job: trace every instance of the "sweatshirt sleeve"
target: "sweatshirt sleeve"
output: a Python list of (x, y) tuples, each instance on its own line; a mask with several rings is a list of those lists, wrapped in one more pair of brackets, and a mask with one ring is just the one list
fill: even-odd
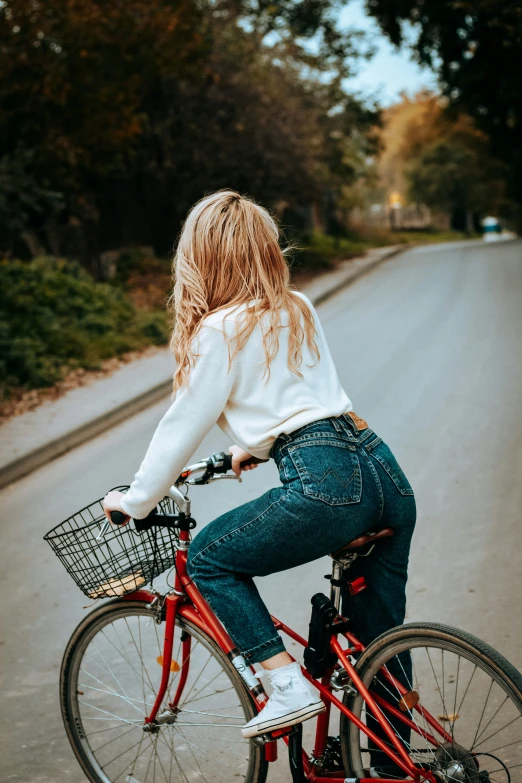
[(228, 371), (228, 351), (224, 331), (220, 328), (203, 325), (197, 336), (195, 365), (191, 369), (187, 383), (177, 391), (174, 401), (158, 425), (141, 465), (129, 489), (122, 499), (121, 505), (125, 512), (135, 519), (143, 519), (166, 494), (185, 466), (190, 457), (220, 416), (229, 398), (234, 380), (234, 366)]

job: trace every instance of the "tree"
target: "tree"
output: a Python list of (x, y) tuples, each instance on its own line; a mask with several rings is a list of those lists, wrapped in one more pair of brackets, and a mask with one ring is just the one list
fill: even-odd
[(412, 47), (418, 61), (437, 70), (443, 92), (457, 112), (466, 112), (474, 121), (477, 128), (484, 131), (491, 140), (492, 153), (509, 164), (508, 175), (511, 195), (522, 205), (522, 55), (522, 0), (450, 0), (443, 2), (436, 0), (367, 0), (366, 5), (369, 13), (377, 18), (383, 30), (398, 47), (404, 40), (404, 22), (412, 24)]
[(445, 110), (445, 100), (427, 91), (422, 91), (413, 98), (403, 95), (401, 102), (384, 111), (382, 137), (383, 150), (380, 162), (381, 178), (386, 191), (397, 190), (408, 195), (413, 202), (426, 204), (435, 211), (449, 213), (455, 228), (471, 230), (473, 214), (502, 209), (505, 205), (505, 166), (491, 156), (487, 136), (476, 128), (472, 119), (466, 113), (451, 117)]
[[(19, 235), (34, 237), (54, 253), (79, 257), (98, 276), (100, 251), (133, 244), (151, 245), (160, 253), (168, 252), (188, 207), (207, 191), (227, 186), (246, 192), (268, 204), (315, 200), (324, 190), (344, 192), (363, 172), (375, 113), (344, 93), (340, 82), (356, 49), (339, 47), (331, 22), (332, 1), (323, 0), (277, 3), (273, 6), (228, 0), (205, 3), (197, 0), (106, 0), (102, 3), (91, 0), (8, 0), (0, 6), (0, 99), (5, 109), (0, 119), (0, 159), (27, 161), (23, 172), (32, 197), (30, 210), (16, 200), (8, 220), (12, 245)], [(305, 40), (315, 33), (321, 41), (320, 50), (312, 53)], [(30, 183), (39, 183), (46, 193), (36, 192)]]
[(501, 179), (494, 179), (494, 172), (486, 170), (492, 165), (487, 159), (482, 159), (476, 149), (458, 139), (447, 137), (438, 140), (423, 150), (410, 166), (407, 172), (410, 196), (415, 202), (424, 204), (438, 211), (445, 211), (452, 216), (453, 227), (471, 232), (474, 225), (473, 217), (477, 214), (484, 214), (497, 206), (502, 196), (503, 184)]
[[(0, 9), (0, 101), (2, 106), (0, 157), (31, 159), (27, 173), (33, 181), (46, 183), (51, 191), (63, 194), (65, 213), (61, 216), (82, 228), (84, 260), (95, 267), (99, 247), (96, 235), (97, 209), (93, 184), (97, 178), (123, 170), (134, 153), (136, 140), (144, 133), (157, 82), (170, 78), (196, 78), (195, 63), (200, 61), (205, 47), (203, 19), (196, 2), (184, 0), (175, 3), (141, 0), (93, 2), (89, 0), (53, 0), (43, 3), (32, 0), (5, 0)], [(54, 210), (43, 211), (40, 223), (30, 214), (33, 227), (45, 234), (52, 229)]]

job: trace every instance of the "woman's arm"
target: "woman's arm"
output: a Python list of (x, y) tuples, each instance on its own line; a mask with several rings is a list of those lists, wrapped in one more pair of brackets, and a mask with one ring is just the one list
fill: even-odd
[(142, 463), (128, 491), (120, 501), (123, 511), (133, 517), (139, 519), (144, 518), (166, 494), (201, 441), (218, 419), (228, 400), (234, 380), (233, 366), (228, 373), (228, 351), (224, 333), (218, 328), (203, 325), (198, 333), (197, 354), (194, 366), (191, 370), (187, 384), (178, 390), (174, 401), (158, 425)]

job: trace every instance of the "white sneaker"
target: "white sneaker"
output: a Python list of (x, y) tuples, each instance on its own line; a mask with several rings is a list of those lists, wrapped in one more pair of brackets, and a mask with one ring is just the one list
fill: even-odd
[(285, 666), (268, 672), (273, 692), (262, 711), (257, 715), (241, 729), (242, 735), (247, 738), (257, 736), (302, 722), (326, 710), (326, 705), (311, 691), (298, 663), (293, 662)]

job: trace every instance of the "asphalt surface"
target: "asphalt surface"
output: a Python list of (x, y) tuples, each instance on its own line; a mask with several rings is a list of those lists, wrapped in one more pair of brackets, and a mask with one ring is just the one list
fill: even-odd
[[(318, 308), (344, 386), (358, 412), (390, 444), (415, 488), (419, 514), (411, 561), (408, 619), (439, 621), (464, 628), (488, 641), (522, 670), (521, 568), (522, 526), (519, 513), (522, 506), (522, 241), (495, 244), (455, 244), (414, 249), (392, 260)], [(115, 485), (130, 482), (166, 404), (165, 400), (0, 492), (1, 526), (0, 569), (3, 600), (0, 606), (0, 715), (1, 737), (0, 780), (30, 783), (81, 783), (85, 779), (67, 743), (59, 712), (58, 677), (62, 653), (71, 632), (83, 616), (87, 602), (41, 538), (47, 530)], [(325, 560), (259, 581), (262, 593), (273, 612), (305, 634), (309, 617), (309, 596), (324, 588)], [(203, 524), (225, 510), (257, 496), (279, 481), (273, 462), (245, 475), (243, 483), (225, 482), (191, 490), (194, 516)], [(216, 427), (199, 447), (197, 458), (229, 447), (227, 439)], [(291, 780), (286, 765), (280, 761), (270, 774), (269, 781)]]

